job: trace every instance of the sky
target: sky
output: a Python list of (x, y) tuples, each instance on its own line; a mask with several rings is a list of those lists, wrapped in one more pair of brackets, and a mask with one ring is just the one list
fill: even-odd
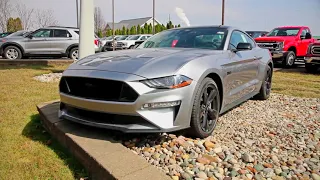
[[(235, 26), (243, 30), (265, 30), (269, 31), (278, 26), (301, 25), (310, 26), (313, 35), (320, 35), (320, 0), (225, 0), (225, 25)], [(183, 9), (190, 22), (191, 26), (196, 25), (217, 25), (221, 24), (221, 6), (222, 0), (156, 0), (156, 7), (155, 18), (164, 24), (168, 21), (169, 17), (174, 24), (179, 24), (185, 26), (175, 13), (175, 8), (178, 7)], [(29, 8), (52, 9), (56, 18), (61, 26), (76, 26), (76, 0), (9, 0), (15, 3), (19, 1), (25, 3)], [(127, 19), (152, 16), (152, 0), (115, 0), (115, 22)], [(100, 8), (106, 22), (112, 22), (112, 0), (94, 0), (95, 6)]]

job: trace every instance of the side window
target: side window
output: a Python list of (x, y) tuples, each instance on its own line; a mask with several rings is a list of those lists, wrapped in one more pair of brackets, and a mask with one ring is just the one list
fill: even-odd
[(54, 31), (53, 37), (61, 38), (65, 38), (70, 37), (70, 33), (68, 32), (66, 31), (68, 30), (57, 30), (59, 29), (55, 30)]
[(231, 35), (230, 41), (229, 44), (229, 49), (235, 49), (239, 43), (243, 43), (247, 42), (247, 41), (244, 34), (239, 31), (233, 31)]
[(257, 46), (256, 45), (254, 41), (255, 40), (251, 40), (253, 39), (248, 36), (244, 34), (245, 37), (247, 42), (250, 43), (253, 48)]
[(39, 30), (32, 34), (34, 38), (35, 37), (52, 37), (52, 30), (44, 29), (40, 29), (42, 30)]
[(306, 36), (307, 30), (305, 29), (303, 29), (301, 33), (301, 36)]
[(145, 36), (143, 36), (139, 39), (142, 40), (146, 40), (148, 38)]

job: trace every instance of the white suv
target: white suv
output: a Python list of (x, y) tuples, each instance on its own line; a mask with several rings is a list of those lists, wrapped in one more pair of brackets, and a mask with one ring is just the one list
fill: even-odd
[(138, 41), (143, 41), (147, 39), (153, 35), (147, 34), (141, 34), (139, 35), (131, 35), (131, 37), (129, 37), (129, 38), (125, 40), (117, 41), (117, 50), (118, 48), (121, 49), (133, 49), (135, 45), (135, 42)]

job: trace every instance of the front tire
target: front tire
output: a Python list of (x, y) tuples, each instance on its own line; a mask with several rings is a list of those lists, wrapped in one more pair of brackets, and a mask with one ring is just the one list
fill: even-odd
[(284, 59), (282, 63), (283, 64), (285, 68), (292, 68), (294, 66), (296, 58), (296, 54), (292, 51), (289, 51), (285, 58)]
[(269, 67), (268, 65), (267, 70), (264, 80), (260, 89), (259, 95), (258, 93), (254, 98), (254, 99), (261, 100), (267, 100), (269, 97), (271, 92), (272, 82), (272, 70), (270, 66)]
[(23, 58), (22, 57), (22, 53), (20, 49), (18, 47), (14, 46), (9, 46), (5, 48), (4, 51), (4, 57), (7, 59), (14, 60)]
[(190, 133), (193, 137), (194, 136), (201, 138), (204, 138), (210, 136), (215, 128), (218, 120), (220, 108), (220, 98), (219, 91), (217, 85), (213, 79), (209, 78), (205, 78), (202, 82), (196, 93), (196, 94), (193, 105), (191, 119), (191, 124)]

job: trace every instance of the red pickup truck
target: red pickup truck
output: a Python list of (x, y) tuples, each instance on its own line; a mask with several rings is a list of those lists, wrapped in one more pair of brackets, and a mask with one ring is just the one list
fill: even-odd
[(293, 66), (297, 58), (303, 60), (306, 56), (309, 45), (316, 41), (312, 36), (309, 27), (303, 26), (281, 26), (283, 27), (278, 27), (270, 31), (266, 36), (262, 37), (254, 38), (259, 47), (269, 49), (275, 62), (281, 62), (284, 66), (289, 68)]
[(307, 54), (304, 60), (305, 60), (305, 68), (307, 72), (313, 73), (317, 72), (318, 69), (320, 69), (320, 41), (309, 45), (309, 47), (307, 51)]

